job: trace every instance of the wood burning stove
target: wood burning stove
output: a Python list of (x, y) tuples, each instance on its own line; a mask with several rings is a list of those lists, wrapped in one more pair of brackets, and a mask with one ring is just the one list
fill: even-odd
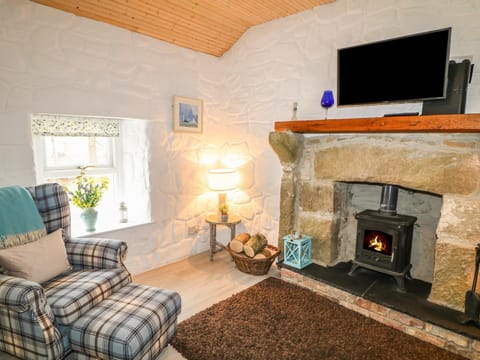
[(410, 276), (411, 265), (410, 260), (412, 244), (413, 228), (415, 222), (418, 218), (412, 216), (397, 214), (396, 209), (398, 194), (398, 187), (391, 185), (383, 185), (382, 190), (380, 210), (366, 210), (361, 212), (356, 215), (357, 222), (357, 233), (355, 257), (349, 274), (352, 275), (357, 268), (361, 267), (390, 275), (395, 277), (399, 291), (405, 291), (405, 278)]

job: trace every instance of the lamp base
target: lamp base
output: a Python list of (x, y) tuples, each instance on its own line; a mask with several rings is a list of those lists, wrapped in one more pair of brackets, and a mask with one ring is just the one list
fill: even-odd
[(227, 203), (227, 194), (225, 193), (218, 193), (218, 207), (220, 208), (222, 205)]

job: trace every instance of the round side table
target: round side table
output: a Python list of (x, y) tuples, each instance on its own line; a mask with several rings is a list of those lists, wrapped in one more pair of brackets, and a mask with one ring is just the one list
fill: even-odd
[(210, 230), (210, 261), (213, 261), (213, 257), (215, 253), (222, 250), (226, 246), (216, 241), (216, 229), (217, 225), (223, 225), (229, 227), (231, 232), (230, 239), (234, 239), (236, 230), (236, 225), (241, 222), (240, 216), (233, 214), (229, 214), (226, 221), (222, 221), (219, 215), (215, 214), (211, 214), (206, 217), (205, 221), (209, 224)]

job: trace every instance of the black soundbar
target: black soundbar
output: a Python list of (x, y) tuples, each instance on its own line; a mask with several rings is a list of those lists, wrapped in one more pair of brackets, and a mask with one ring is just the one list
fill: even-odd
[(403, 116), (415, 116), (419, 115), (419, 112), (404, 112), (400, 113), (394, 113), (384, 114), (384, 117)]

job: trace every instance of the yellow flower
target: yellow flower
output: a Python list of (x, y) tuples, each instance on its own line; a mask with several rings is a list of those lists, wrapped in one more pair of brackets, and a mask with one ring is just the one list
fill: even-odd
[(222, 203), (224, 204), (219, 205), (219, 210), (222, 215), (227, 215), (228, 213), (228, 205), (226, 203)]
[(109, 183), (108, 178), (102, 177), (98, 183), (94, 177), (86, 176), (84, 171), (82, 170), (76, 178), (75, 186), (73, 190), (66, 189), (69, 194), (74, 205), (75, 205), (81, 209), (91, 208), (95, 208), (101, 200), (104, 193), (108, 188)]

